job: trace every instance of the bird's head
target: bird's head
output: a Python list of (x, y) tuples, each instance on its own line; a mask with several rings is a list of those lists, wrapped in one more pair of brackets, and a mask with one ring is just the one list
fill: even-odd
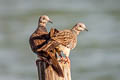
[(45, 27), (48, 22), (53, 23), (49, 18), (48, 16), (44, 15), (42, 16), (40, 16), (38, 23), (40, 25), (44, 25)]
[(80, 32), (81, 31), (85, 31), (83, 30), (87, 31), (88, 31), (88, 30), (85, 25), (86, 24), (81, 23), (77, 23), (72, 29), (73, 30), (77, 33), (77, 36)]

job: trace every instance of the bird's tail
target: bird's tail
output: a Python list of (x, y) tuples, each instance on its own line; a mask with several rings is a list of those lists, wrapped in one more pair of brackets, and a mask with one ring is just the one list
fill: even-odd
[(44, 53), (48, 53), (46, 54), (50, 57), (50, 61), (52, 65), (53, 70), (59, 75), (59, 76), (64, 77), (63, 70), (61, 68), (61, 66), (60, 66), (56, 57), (56, 50), (55, 49), (57, 45), (58, 47), (59, 43), (55, 41), (50, 40), (52, 41), (50, 41), (42, 47), (39, 49), (38, 48), (38, 52), (41, 51), (46, 52)]
[[(59, 76), (64, 77), (63, 71), (62, 70), (60, 66), (56, 57), (56, 53), (55, 49), (57, 45), (58, 47), (59, 43), (55, 41), (50, 41), (40, 49), (42, 49), (42, 51), (48, 52), (48, 54), (50, 57), (52, 65), (52, 68), (56, 71)], [(51, 53), (51, 51), (52, 51), (52, 52)], [(54, 51), (55, 51), (55, 52), (54, 53)]]
[(50, 62), (52, 63), (52, 67), (54, 71), (58, 74), (58, 76), (64, 77), (63, 70), (61, 68), (60, 64), (58, 62), (57, 58), (55, 57), (55, 53), (48, 52), (50, 57)]

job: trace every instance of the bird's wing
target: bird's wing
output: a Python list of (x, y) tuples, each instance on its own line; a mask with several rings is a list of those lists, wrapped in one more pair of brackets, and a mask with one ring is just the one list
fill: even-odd
[(68, 45), (72, 43), (75, 38), (75, 36), (72, 32), (71, 30), (62, 30), (64, 31), (60, 31), (53, 36), (52, 39), (67, 47)]
[(55, 34), (59, 32), (60, 31), (55, 28), (51, 28), (49, 34), (51, 38), (54, 34)]
[(46, 45), (46, 41), (49, 37), (47, 32), (42, 32), (44, 33), (33, 33), (30, 38), (29, 40), (31, 48), (33, 51), (33, 52), (37, 52), (35, 51), (39, 48), (41, 48), (45, 43)]

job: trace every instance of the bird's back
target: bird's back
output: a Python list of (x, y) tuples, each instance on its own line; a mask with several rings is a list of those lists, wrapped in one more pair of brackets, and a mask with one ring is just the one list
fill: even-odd
[(63, 30), (61, 31), (60, 31), (53, 36), (52, 39), (58, 42), (64, 46), (71, 48), (71, 49), (75, 47), (76, 45), (77, 40), (77, 36), (70, 30)]

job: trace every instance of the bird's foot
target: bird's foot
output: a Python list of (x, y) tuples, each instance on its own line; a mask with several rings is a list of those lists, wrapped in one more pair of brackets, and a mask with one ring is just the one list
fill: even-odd
[(64, 63), (66, 63), (70, 64), (70, 60), (69, 57), (66, 57), (64, 61)]
[(62, 62), (65, 61), (64, 57), (60, 57), (60, 61)]

